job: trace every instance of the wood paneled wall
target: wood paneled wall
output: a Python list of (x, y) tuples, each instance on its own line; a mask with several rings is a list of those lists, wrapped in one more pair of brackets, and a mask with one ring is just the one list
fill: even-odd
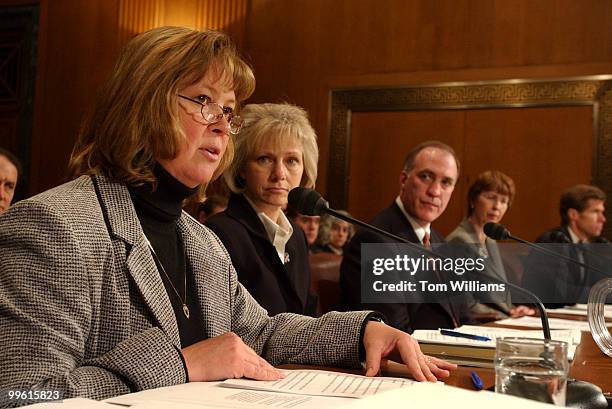
[(332, 147), (328, 146), (329, 89), (368, 86), (412, 85), (456, 81), (470, 81), (515, 78), (545, 78), (607, 73), (612, 71), (612, 2), (604, 0), (459, 0), (334, 0), (252, 0), (252, 10), (248, 19), (247, 50), (254, 63), (258, 84), (253, 100), (258, 102), (287, 100), (305, 107), (311, 114), (313, 123), (319, 135), (321, 148), (319, 188), (325, 191), (328, 153)]
[[(325, 194), (329, 151), (329, 93), (331, 89), (347, 87), (411, 85), (456, 81), (492, 80), (510, 78), (540, 78), (612, 73), (612, 2), (605, 0), (333, 0), (40, 0), (41, 10), (32, 153), (32, 176), (30, 193), (35, 193), (60, 183), (67, 173), (65, 168), (83, 113), (91, 104), (96, 91), (111, 69), (120, 47), (134, 34), (158, 25), (168, 24), (223, 29), (233, 37), (255, 68), (258, 86), (252, 102), (287, 100), (307, 108), (318, 133), (321, 151), (318, 187)], [(31, 3), (36, 0), (0, 0), (0, 5)], [(388, 124), (379, 124), (382, 133)], [(396, 184), (394, 173), (390, 183)]]
[[(570, 0), (377, 0), (297, 0), (289, 2), (281, 0), (253, 0), (247, 31), (247, 51), (254, 63), (258, 84), (253, 100), (257, 102), (286, 100), (305, 107), (319, 136), (320, 152), (318, 190), (327, 194), (327, 177), (331, 147), (329, 138), (330, 112), (330, 91), (334, 89), (405, 86), (461, 81), (497, 80), (521, 78), (553, 78), (612, 73), (612, 2), (604, 0), (586, 0), (578, 2)], [(519, 208), (536, 200), (538, 212), (547, 211), (549, 216), (525, 231), (529, 238), (542, 224), (558, 222), (557, 207), (559, 190), (574, 183), (590, 181), (591, 157), (583, 157), (592, 145), (581, 145), (580, 154), (575, 156), (580, 165), (576, 174), (555, 173), (553, 152), (561, 145), (553, 144), (541, 146), (552, 154), (542, 157), (542, 168), (533, 178), (552, 179), (553, 186), (545, 191), (534, 191), (526, 175), (519, 175)], [(454, 140), (454, 133), (483, 132), (492, 121), (506, 121), (490, 112), (472, 113), (474, 120), (469, 130), (448, 125), (440, 112), (435, 123), (426, 121), (427, 113), (415, 114), (411, 135), (420, 141), (433, 134)], [(373, 163), (367, 147), (351, 148), (351, 175), (377, 175), (376, 191), (397, 192), (399, 163), (391, 171), (389, 162)], [(356, 115), (352, 118), (353, 132), (375, 140), (375, 144), (398, 136), (408, 126), (397, 117), (379, 112), (371, 124)], [(490, 157), (498, 135), (503, 137), (505, 147), (516, 148), (534, 133), (512, 134), (505, 125), (499, 134), (482, 140), (482, 146), (463, 159), (476, 172), (484, 170), (483, 165), (502, 166)], [(459, 221), (463, 212), (464, 192), (456, 192), (454, 200), (458, 202), (441, 221), (444, 230)], [(591, 141), (591, 125), (580, 129), (584, 134), (567, 134), (565, 143)], [(388, 154), (379, 158), (403, 157), (408, 146), (390, 143), (385, 145)], [(507, 217), (519, 223), (518, 209), (515, 218), (514, 209)], [(507, 151), (501, 163), (506, 166), (511, 153)], [(367, 219), (372, 208), (361, 209)], [(585, 123), (582, 114), (576, 113), (579, 123)], [(364, 198), (352, 197), (353, 205)], [(410, 121), (409, 114), (404, 114), (403, 121)], [(535, 126), (541, 122), (536, 118), (531, 118)], [(393, 197), (381, 199), (387, 205)], [(459, 145), (456, 149), (463, 152), (465, 146)]]

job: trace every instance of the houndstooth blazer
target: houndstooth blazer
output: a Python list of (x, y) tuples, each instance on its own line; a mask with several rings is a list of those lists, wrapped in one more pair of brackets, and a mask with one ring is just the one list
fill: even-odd
[[(0, 391), (15, 387), (61, 390), (65, 398), (77, 396), (100, 399), (136, 391), (186, 382), (186, 375), (180, 352), (179, 333), (171, 304), (144, 238), (127, 188), (102, 176), (82, 177), (16, 204), (0, 217)], [(293, 314), (280, 314), (270, 318), (238, 281), (227, 251), (211, 231), (183, 212), (177, 224), (184, 244), (189, 268), (195, 278), (206, 337), (214, 337), (232, 331), (272, 364), (288, 362), (354, 367), (359, 365), (358, 349), (360, 328), (369, 312), (338, 313), (333, 312), (316, 319)], [(1, 396), (0, 406), (25, 404), (25, 402), (5, 402)]]

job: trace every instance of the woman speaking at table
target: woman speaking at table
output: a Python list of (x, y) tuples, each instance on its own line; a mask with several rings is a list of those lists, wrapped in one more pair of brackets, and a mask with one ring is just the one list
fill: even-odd
[(240, 132), (242, 123), (236, 112), (254, 89), (254, 76), (225, 35), (217, 32), (165, 27), (145, 32), (128, 43), (84, 124), (70, 160), (76, 179), (14, 205), (0, 219), (0, 406), (16, 406), (31, 403), (26, 392), (19, 400), (10, 400), (10, 390), (55, 391), (63, 398), (78, 396), (98, 399), (191, 381), (204, 381), (240, 377), (267, 380), (283, 377), (272, 365), (285, 362), (357, 367), (364, 357), (370, 375), (374, 375), (383, 356), (402, 358), (416, 379), (431, 380), (448, 375), (449, 364), (424, 357), (414, 339), (372, 319), (372, 312), (331, 313), (317, 319), (291, 314), (279, 314), (271, 319), (239, 282), (226, 250), (215, 235), (180, 209), (183, 199), (198, 194), (232, 161), (233, 136)]

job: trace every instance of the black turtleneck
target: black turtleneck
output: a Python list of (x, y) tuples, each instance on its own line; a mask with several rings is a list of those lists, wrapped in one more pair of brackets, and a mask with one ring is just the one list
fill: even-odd
[[(174, 310), (180, 335), (181, 343), (183, 348), (204, 339), (202, 312), (199, 307), (194, 279), (188, 267), (184, 247), (179, 234), (177, 222), (182, 212), (182, 201), (197, 192), (197, 188), (191, 189), (185, 186), (168, 173), (162, 166), (156, 165), (154, 172), (158, 182), (157, 189), (153, 191), (151, 185), (128, 188), (140, 222), (145, 234), (151, 243), (157, 257), (156, 264)], [(184, 315), (182, 306), (186, 296), (187, 305), (190, 311), (190, 319)], [(168, 276), (162, 272), (162, 265)], [(187, 288), (185, 289), (185, 278)]]

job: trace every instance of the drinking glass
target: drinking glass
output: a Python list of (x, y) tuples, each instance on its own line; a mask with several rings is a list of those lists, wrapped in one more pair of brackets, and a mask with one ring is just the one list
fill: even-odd
[(496, 378), (495, 391), (499, 393), (508, 394), (565, 407), (566, 397), (567, 377), (569, 368), (568, 357), (568, 346), (566, 342), (550, 340), (512, 337), (497, 338), (495, 364)]

